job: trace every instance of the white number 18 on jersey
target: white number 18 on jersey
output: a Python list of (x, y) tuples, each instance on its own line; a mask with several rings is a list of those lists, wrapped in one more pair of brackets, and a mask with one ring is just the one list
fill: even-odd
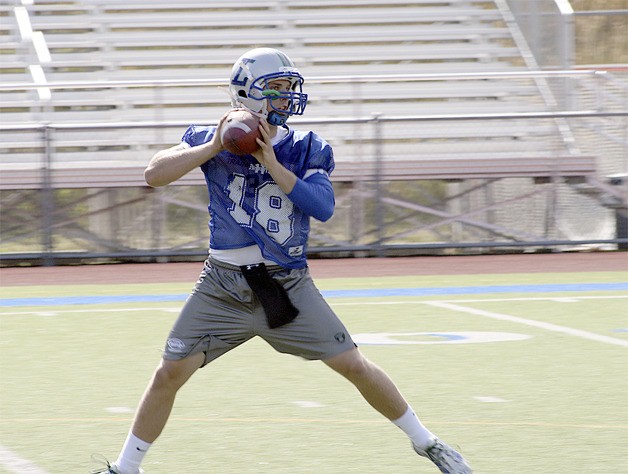
[(240, 226), (251, 227), (254, 221), (264, 228), (266, 234), (282, 246), (293, 236), (293, 216), (294, 205), (276, 183), (272, 182), (263, 183), (255, 192), (253, 205), (255, 212), (252, 216), (242, 207), (246, 196), (245, 189), (246, 185), (245, 176), (236, 174), (227, 188), (230, 200), (235, 204), (228, 211)]

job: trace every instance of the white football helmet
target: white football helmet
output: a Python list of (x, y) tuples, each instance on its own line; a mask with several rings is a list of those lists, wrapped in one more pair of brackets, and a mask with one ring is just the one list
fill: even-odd
[[(232, 107), (243, 107), (258, 115), (264, 116), (271, 125), (279, 126), (284, 124), (290, 115), (302, 115), (305, 109), (308, 95), (302, 92), (302, 85), (304, 80), (290, 58), (281, 51), (270, 48), (257, 48), (244, 53), (234, 64), (230, 79), (229, 90)], [(268, 87), (268, 82), (279, 79), (290, 81), (290, 90), (286, 92), (280, 92)], [(287, 99), (287, 104), (285, 108), (274, 107), (273, 102), (277, 99)], [(267, 111), (267, 100), (271, 103), (272, 111)]]

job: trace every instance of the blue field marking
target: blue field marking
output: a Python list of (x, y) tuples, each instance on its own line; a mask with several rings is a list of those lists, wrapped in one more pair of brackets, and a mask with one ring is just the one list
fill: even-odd
[(426, 336), (432, 336), (430, 337), (440, 338), (449, 341), (459, 341), (469, 339), (467, 336), (463, 336), (458, 334), (444, 333), (427, 333)]
[(176, 295), (119, 295), (97, 296), (78, 296), (56, 297), (20, 298), (12, 298), (0, 299), (0, 307), (29, 306), (53, 306), (76, 305), (93, 305), (123, 303), (171, 302), (178, 302), (185, 301), (188, 295), (182, 294)]
[[(569, 292), (612, 291), (628, 291), (628, 282), (611, 282), (607, 283), (540, 284), (530, 285), (502, 285), (424, 288), (393, 288), (371, 289), (335, 290), (320, 291), (325, 298), (370, 298), (393, 297), (410, 297), (460, 295), (495, 294), (510, 293), (546, 293)], [(125, 295), (91, 296), (48, 297), (28, 298), (6, 298), (0, 299), (0, 307), (37, 306), (92, 305), (127, 303), (155, 303), (184, 302), (188, 294), (164, 294), (162, 295)]]

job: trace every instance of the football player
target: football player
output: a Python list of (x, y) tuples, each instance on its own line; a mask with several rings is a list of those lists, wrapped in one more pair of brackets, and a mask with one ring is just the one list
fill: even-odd
[(308, 96), (302, 91), (303, 78), (289, 57), (275, 49), (257, 48), (243, 54), (233, 65), (229, 89), (233, 108), (245, 108), (261, 117), (259, 149), (251, 155), (237, 156), (225, 150), (220, 140), (220, 131), (226, 115), (214, 126), (189, 126), (179, 145), (156, 153), (144, 173), (149, 186), (165, 186), (199, 166), (205, 176), (209, 195), (209, 219), (210, 235), (209, 254), (199, 278), (166, 340), (163, 356), (140, 402), (133, 424), (117, 460), (94, 473), (137, 474), (145, 454), (164, 429), (179, 389), (197, 370), (255, 336), (263, 338), (277, 351), (323, 362), (351, 382), (370, 405), (406, 433), (415, 452), (429, 459), (444, 473), (470, 473), (471, 469), (461, 455), (442, 441), (423, 425), (388, 375), (360, 352), (344, 325), (323, 298), (310, 277), (306, 257), (310, 218), (326, 222), (334, 212), (334, 191), (329, 177), (334, 169), (333, 150), (325, 140), (312, 131), (297, 131), (285, 124), (289, 117), (304, 114)]

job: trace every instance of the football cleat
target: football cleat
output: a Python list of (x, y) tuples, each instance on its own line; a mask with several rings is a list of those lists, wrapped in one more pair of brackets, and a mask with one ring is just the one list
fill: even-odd
[[(90, 471), (90, 474), (122, 474), (116, 466), (111, 465), (107, 459), (101, 456), (93, 455), (92, 458), (93, 461), (104, 464), (104, 466), (95, 470)], [(136, 474), (144, 474), (144, 471), (140, 468)]]
[(437, 438), (436, 438), (431, 446), (425, 450), (420, 448), (413, 444), (413, 447), (416, 453), (431, 460), (439, 469), (442, 473), (451, 474), (471, 474), (472, 472), (471, 468), (461, 454), (451, 447)]

